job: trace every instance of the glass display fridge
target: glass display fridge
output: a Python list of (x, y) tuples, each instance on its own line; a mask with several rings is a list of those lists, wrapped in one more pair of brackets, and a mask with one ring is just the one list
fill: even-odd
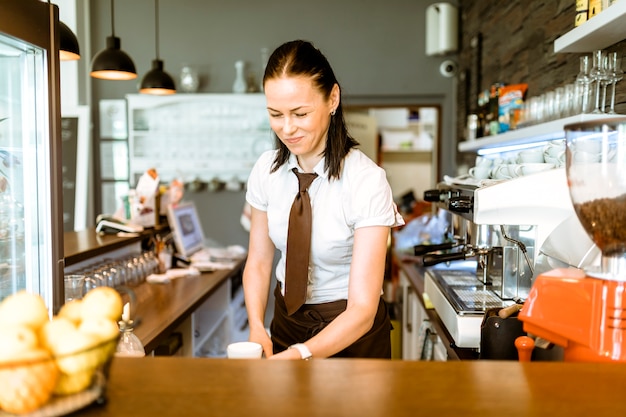
[(42, 296), (51, 313), (55, 313), (63, 303), (63, 243), (61, 169), (60, 100), (58, 10), (56, 5), (36, 0), (0, 0), (0, 296), (0, 300), (20, 290), (25, 290)]

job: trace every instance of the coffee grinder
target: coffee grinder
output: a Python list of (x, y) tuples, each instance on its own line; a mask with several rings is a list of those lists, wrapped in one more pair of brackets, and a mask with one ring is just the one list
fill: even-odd
[(626, 361), (626, 118), (619, 117), (566, 125), (564, 129), (567, 143), (566, 156), (566, 170), (569, 192), (575, 212), (583, 227), (602, 254), (601, 262), (596, 266), (580, 269), (572, 268), (551, 270), (536, 277), (519, 317), (523, 322), (525, 331), (564, 348), (564, 361), (604, 362), (609, 361)]

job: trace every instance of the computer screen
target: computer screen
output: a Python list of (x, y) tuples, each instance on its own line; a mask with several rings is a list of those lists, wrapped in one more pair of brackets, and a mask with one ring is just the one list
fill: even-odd
[(194, 202), (182, 202), (168, 207), (168, 221), (173, 234), (177, 252), (181, 256), (187, 258), (197, 251), (203, 248), (204, 242), (204, 233), (197, 212)]

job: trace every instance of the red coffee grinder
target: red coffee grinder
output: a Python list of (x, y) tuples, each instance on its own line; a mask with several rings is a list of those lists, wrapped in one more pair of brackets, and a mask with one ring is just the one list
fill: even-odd
[(600, 265), (583, 270), (574, 268), (552, 270), (536, 277), (519, 317), (524, 323), (524, 330), (564, 348), (564, 360), (589, 362), (626, 361), (626, 121), (626, 117), (617, 117), (566, 125), (564, 129), (566, 136), (566, 171), (569, 190), (575, 212), (582, 225), (602, 254)]

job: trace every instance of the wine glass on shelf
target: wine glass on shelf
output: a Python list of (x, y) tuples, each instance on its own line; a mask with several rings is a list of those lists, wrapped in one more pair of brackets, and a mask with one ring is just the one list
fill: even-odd
[(605, 92), (606, 88), (606, 82), (608, 78), (608, 73), (606, 69), (606, 54), (602, 50), (598, 50), (594, 52), (593, 59), (593, 66), (590, 72), (590, 76), (592, 77), (596, 84), (595, 89), (595, 107), (592, 113), (596, 114), (603, 113), (603, 109), (600, 108), (600, 98), (601, 90)]
[(608, 60), (608, 68), (609, 78), (611, 86), (611, 94), (610, 109), (607, 114), (616, 114), (614, 107), (615, 107), (615, 93), (616, 83), (621, 80), (622, 80), (624, 73), (621, 66), (622, 62), (622, 57), (616, 52), (614, 52), (609, 55)]

